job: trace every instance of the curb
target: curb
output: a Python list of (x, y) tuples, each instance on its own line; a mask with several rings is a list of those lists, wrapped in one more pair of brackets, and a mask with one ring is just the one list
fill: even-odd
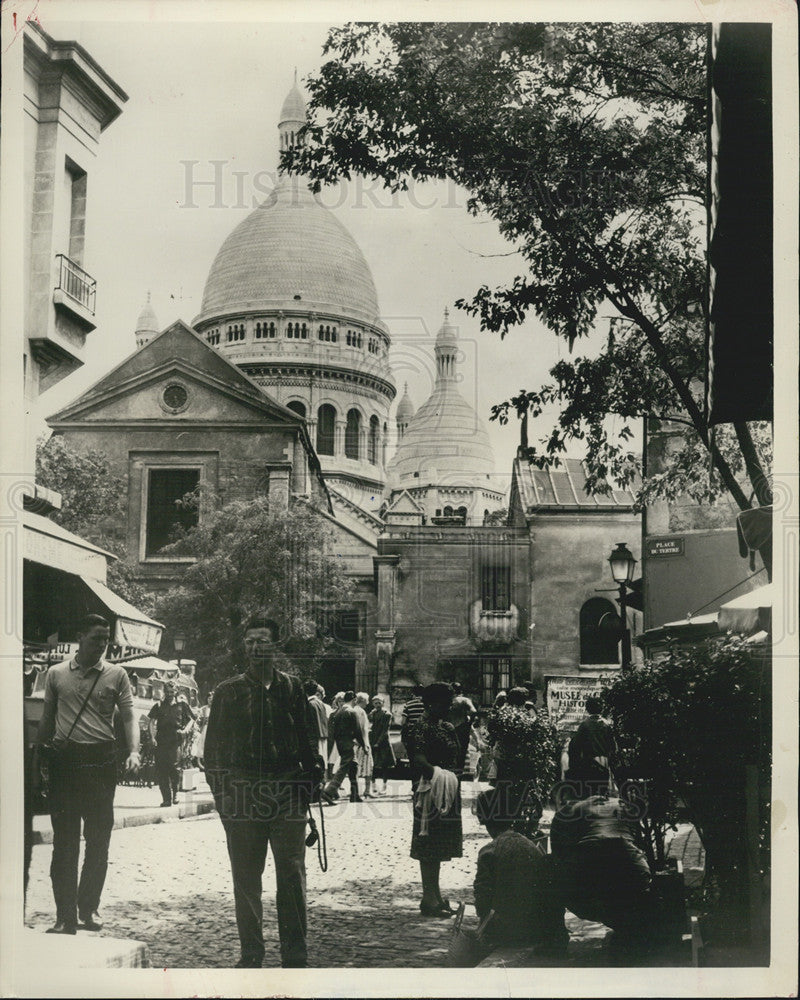
[[(163, 823), (208, 814), (215, 811), (215, 806), (212, 800), (188, 804), (181, 804), (169, 809), (148, 811), (135, 815), (116, 817), (112, 829), (114, 830)], [(50, 828), (43, 830), (33, 830), (31, 843), (33, 846), (53, 843), (53, 832)]]

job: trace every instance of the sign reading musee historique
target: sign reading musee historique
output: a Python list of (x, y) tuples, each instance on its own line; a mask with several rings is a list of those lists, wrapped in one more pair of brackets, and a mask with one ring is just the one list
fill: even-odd
[(670, 537), (668, 538), (647, 538), (646, 547), (647, 556), (653, 558), (673, 556), (679, 556), (684, 554), (684, 537)]
[(601, 690), (603, 684), (600, 678), (580, 676), (554, 676), (546, 678), (546, 702), (550, 721), (560, 731), (574, 732), (585, 717), (585, 704), (587, 696)]

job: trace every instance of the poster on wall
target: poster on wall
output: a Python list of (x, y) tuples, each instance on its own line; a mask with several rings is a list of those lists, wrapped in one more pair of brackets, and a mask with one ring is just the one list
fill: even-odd
[(588, 696), (601, 690), (604, 685), (601, 678), (580, 676), (555, 676), (546, 678), (546, 704), (551, 721), (560, 732), (575, 732), (585, 715), (585, 703)]

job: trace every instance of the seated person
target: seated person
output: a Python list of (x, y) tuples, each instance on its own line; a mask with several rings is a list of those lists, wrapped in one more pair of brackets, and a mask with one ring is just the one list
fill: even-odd
[(550, 839), (558, 889), (564, 905), (579, 918), (602, 923), (617, 932), (619, 943), (643, 944), (653, 927), (650, 869), (643, 851), (637, 846), (638, 814), (630, 804), (619, 798), (606, 795), (580, 796), (576, 786), (566, 783), (558, 789), (558, 808), (551, 824)]
[(493, 909), (495, 914), (485, 930), (485, 940), (494, 947), (540, 946), (542, 951), (563, 953), (569, 939), (564, 924), (564, 906), (559, 902), (553, 881), (551, 860), (542, 848), (511, 828), (518, 816), (519, 805), (509, 787), (503, 783), (479, 795), (476, 802), (477, 818), (493, 839), (479, 851), (474, 888), (475, 905), (480, 921)]

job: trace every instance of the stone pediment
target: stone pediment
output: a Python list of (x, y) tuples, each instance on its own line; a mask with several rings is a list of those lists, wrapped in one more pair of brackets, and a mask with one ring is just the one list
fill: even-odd
[(160, 423), (165, 422), (225, 424), (243, 422), (261, 425), (265, 423), (299, 426), (303, 422), (297, 415), (272, 399), (265, 391), (209, 346), (189, 327), (178, 321), (124, 361), (66, 407), (47, 419), (51, 427), (85, 423)]
[(413, 515), (422, 515), (424, 512), (424, 508), (416, 502), (407, 490), (403, 490), (392, 502), (386, 510), (386, 515), (392, 514)]

